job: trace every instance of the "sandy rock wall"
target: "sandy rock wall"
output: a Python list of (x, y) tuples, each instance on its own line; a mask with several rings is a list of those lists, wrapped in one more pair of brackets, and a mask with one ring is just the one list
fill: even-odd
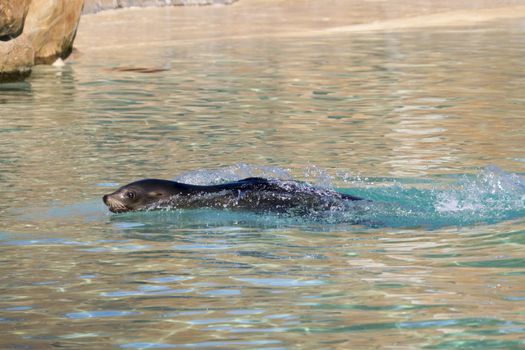
[(216, 5), (220, 4), (225, 5), (233, 3), (239, 0), (85, 0), (84, 13), (95, 13), (103, 10), (129, 7), (166, 6), (184, 6), (207, 5)]
[(0, 81), (21, 79), (29, 75), (32, 65), (42, 63), (52, 63), (58, 58), (65, 58), (71, 51), (76, 32), (82, 11), (84, 0), (20, 0), (16, 1), (0, 1), (0, 30), (2, 41), (0, 41)]
[(83, 0), (32, 0), (26, 20), (22, 36), (26, 36), (32, 44), (35, 51), (35, 64), (46, 63), (52, 63), (58, 58), (64, 58), (68, 56), (72, 49), (73, 42), (81, 15), (83, 3)]
[(29, 8), (30, 0), (18, 0), (16, 1), (0, 1), (0, 37), (6, 37), (6, 39), (18, 36), (22, 31), (25, 18), (27, 14)]
[(24, 38), (16, 38), (18, 39), (5, 42), (0, 42), (0, 83), (6, 81), (18, 80), (26, 77), (31, 73), (31, 68), (34, 64), (34, 51), (30, 42)]

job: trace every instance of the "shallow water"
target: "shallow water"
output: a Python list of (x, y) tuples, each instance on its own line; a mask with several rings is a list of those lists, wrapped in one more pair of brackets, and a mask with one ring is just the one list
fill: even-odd
[[(524, 21), (491, 22), (478, 27), (312, 37), (209, 41), (182, 46), (158, 45), (130, 56), (80, 56), (62, 68), (38, 66), (27, 83), (0, 85), (0, 248), (1, 254), (0, 349), (210, 348), (269, 349), (311, 348), (466, 349), (517, 349), (525, 346), (525, 240), (525, 127), (522, 121), (525, 108), (525, 50)], [(214, 183), (250, 176), (267, 176), (298, 179), (371, 199), (366, 206), (347, 211), (300, 218), (207, 210), (110, 215), (99, 198), (121, 184), (143, 177), (173, 178), (194, 183)], [(152, 73), (114, 70), (124, 63), (169, 69)]]

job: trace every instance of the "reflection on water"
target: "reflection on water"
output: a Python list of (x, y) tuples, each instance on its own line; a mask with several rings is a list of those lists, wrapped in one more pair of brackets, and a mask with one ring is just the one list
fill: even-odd
[[(177, 46), (152, 45), (147, 52), (86, 53), (63, 67), (37, 67), (27, 83), (0, 85), (0, 247), (1, 255), (0, 348), (191, 348), (286, 349), (297, 348), (520, 348), (524, 346), (524, 179), (524, 75), (525, 38), (522, 21), (516, 20), (466, 28), (313, 37), (207, 41)], [(367, 211), (349, 213), (362, 216), (360, 226), (340, 216), (324, 221), (205, 210), (199, 211), (109, 215), (99, 197), (110, 188), (143, 177), (175, 178), (200, 184), (263, 174), (307, 180), (322, 186), (332, 186), (374, 200)], [(113, 69), (128, 64), (154, 71)]]

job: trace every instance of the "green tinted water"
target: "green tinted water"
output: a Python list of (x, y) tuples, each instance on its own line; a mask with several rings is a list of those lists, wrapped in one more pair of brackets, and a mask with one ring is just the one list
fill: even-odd
[[(135, 55), (153, 56), (166, 71), (148, 74), (110, 70), (122, 64), (118, 52), (110, 57), (80, 57), (62, 68), (37, 67), (28, 82), (0, 86), (0, 249), (1, 253), (0, 348), (136, 349), (155, 348), (323, 349), (340, 348), (518, 349), (525, 346), (525, 258), (523, 251), (525, 228), (525, 128), (522, 121), (525, 110), (525, 39), (522, 20), (475, 28), (347, 35), (321, 38), (230, 40), (176, 47), (163, 45)], [(110, 215), (99, 198), (118, 185), (143, 177), (175, 178), (199, 184), (259, 175), (302, 179), (374, 200), (367, 208), (313, 218), (290, 218), (208, 210)]]

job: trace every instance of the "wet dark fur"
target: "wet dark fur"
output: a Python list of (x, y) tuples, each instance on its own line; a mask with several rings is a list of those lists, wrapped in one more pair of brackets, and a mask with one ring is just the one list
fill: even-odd
[(247, 178), (237, 181), (218, 185), (202, 186), (193, 185), (158, 179), (147, 179), (134, 182), (120, 188), (116, 191), (103, 197), (104, 203), (108, 206), (109, 210), (116, 213), (134, 211), (169, 209), (179, 209), (208, 208), (274, 212), (291, 212), (320, 211), (343, 207), (345, 202), (361, 200), (361, 198), (326, 189), (317, 188), (301, 182), (277, 180), (272, 180), (261, 178)]

